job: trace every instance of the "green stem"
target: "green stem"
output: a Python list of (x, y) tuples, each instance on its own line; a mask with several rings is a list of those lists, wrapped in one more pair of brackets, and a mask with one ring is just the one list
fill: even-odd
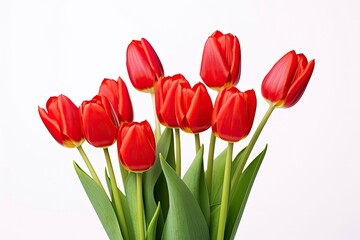
[(77, 148), (85, 163), (87, 167), (90, 172), (91, 175), (94, 180), (102, 189), (106, 194), (106, 192), (103, 186), (90, 161), (82, 147), (82, 146), (77, 147)]
[(211, 198), (212, 180), (213, 170), (213, 166), (214, 154), (216, 138), (214, 134), (212, 133), (211, 132), (210, 144), (209, 149), (207, 166), (206, 175), (206, 179), (207, 187), (208, 191), (209, 199)]
[(115, 205), (115, 207), (118, 219), (119, 219), (121, 231), (123, 235), (124, 239), (129, 239), (129, 235), (127, 227), (123, 210), (121, 206), (120, 198), (114, 172), (109, 153), (108, 148), (103, 148), (106, 160), (107, 167), (109, 172), (111, 188), (112, 189)]
[(224, 236), (226, 221), (228, 209), (229, 199), (230, 187), (231, 167), (232, 161), (233, 143), (229, 142), (228, 144), (226, 160), (224, 174), (224, 176), (222, 194), (220, 210), (219, 222), (217, 236), (217, 240), (223, 240)]
[(245, 152), (239, 163), (238, 167), (236, 169), (232, 179), (231, 186), (231, 191), (232, 193), (234, 187), (235, 187), (236, 182), (237, 184), (242, 173), (247, 161), (254, 146), (258, 138), (264, 127), (275, 107), (274, 105), (270, 104), (269, 108), (268, 109), (257, 128), (248, 145), (246, 148)]
[(155, 93), (151, 93), (153, 108), (154, 113), (155, 127), (155, 137), (156, 143), (160, 138), (161, 134), (161, 130), (159, 120), (158, 120), (156, 112)]
[[(124, 167), (121, 163), (120, 164), (120, 171), (121, 175), (124, 188), (125, 190), (127, 178), (129, 174), (129, 171), (125, 168)], [(118, 161), (120, 162), (120, 160)]]
[(180, 132), (179, 128), (175, 128), (175, 133), (176, 149), (176, 154), (175, 158), (176, 166), (176, 171), (177, 175), (181, 178), (181, 147), (180, 136)]
[(199, 151), (200, 147), (200, 138), (199, 133), (194, 134), (195, 137), (195, 141), (196, 153)]
[(142, 173), (140, 172), (141, 173), (136, 173), (137, 192), (137, 200), (138, 218), (138, 223), (139, 229), (138, 227), (139, 233), (139, 240), (144, 240), (145, 238), (144, 216), (143, 198), (142, 185)]

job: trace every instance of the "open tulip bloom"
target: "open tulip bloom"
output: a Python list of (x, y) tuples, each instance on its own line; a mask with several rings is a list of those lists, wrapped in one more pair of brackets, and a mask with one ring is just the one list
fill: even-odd
[[(315, 64), (314, 60), (308, 61), (304, 54), (297, 54), (294, 50), (290, 51), (277, 61), (263, 80), (261, 87), (261, 93), (270, 106), (254, 131), (247, 145), (239, 153), (233, 154), (233, 145), (247, 137), (252, 131), (258, 101), (254, 90), (240, 91), (235, 85), (239, 82), (241, 57), (239, 40), (233, 34), (223, 34), (216, 30), (206, 41), (199, 73), (205, 84), (199, 82), (192, 87), (187, 79), (181, 74), (165, 76), (161, 62), (154, 49), (146, 39), (132, 41), (127, 48), (127, 58), (126, 65), (131, 83), (137, 90), (151, 93), (155, 119), (155, 132), (148, 121), (133, 122), (133, 109), (126, 83), (119, 77), (117, 81), (110, 79), (105, 79), (101, 82), (98, 93), (93, 99), (84, 101), (78, 108), (66, 95), (50, 97), (46, 104), (46, 109), (38, 107), (39, 114), (45, 126), (56, 141), (64, 147), (77, 149), (83, 159), (89, 174), (74, 161), (74, 168), (95, 211), (109, 239), (117, 240), (194, 239), (234, 239), (253, 184), (266, 152), (267, 146), (253, 160), (248, 162), (255, 143), (274, 109), (292, 107), (300, 100), (310, 80)], [(181, 152), (189, 149), (181, 149), (180, 140), (180, 130), (195, 136), (195, 155), (190, 166), (185, 173), (181, 175)], [(104, 151), (105, 174), (98, 175), (82, 146), (86, 139), (88, 145)], [(205, 131), (211, 131), (205, 171), (203, 156), (206, 148), (200, 142), (200, 134)], [(213, 157), (217, 138), (227, 142), (227, 147), (218, 156)], [(119, 169), (114, 168), (108, 147), (117, 147)], [(215, 100), (211, 99), (206, 86), (219, 91)], [(124, 191), (120, 191), (119, 183), (114, 172), (119, 170)], [(164, 125), (162, 134), (160, 124)]]

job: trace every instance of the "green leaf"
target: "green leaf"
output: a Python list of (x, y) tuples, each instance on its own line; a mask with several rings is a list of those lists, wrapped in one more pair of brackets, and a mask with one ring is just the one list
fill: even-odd
[[(130, 211), (126, 196), (122, 193), (122, 192), (118, 187), (118, 193), (120, 197), (120, 201), (122, 209), (123, 209), (127, 227), (128, 229), (130, 240), (135, 239), (135, 236), (133, 224), (131, 220), (132, 216), (131, 212)], [(109, 176), (108, 175), (106, 167), (105, 169), (105, 176), (108, 189), (108, 190), (110, 193), (112, 206), (115, 212), (116, 210), (114, 199), (112, 190)]]
[(169, 164), (161, 157), (160, 160), (161, 164), (166, 180), (169, 192), (169, 209), (163, 232), (162, 239), (166, 240), (170, 239), (171, 240), (175, 239), (178, 240), (185, 239), (183, 240), (196, 239), (206, 240), (210, 238), (208, 226), (204, 216), (199, 205), (194, 197), (183, 181), (179, 178)]
[[(144, 205), (146, 220), (147, 224), (149, 224), (157, 208), (157, 201), (161, 201), (161, 208), (166, 210), (167, 213), (168, 205), (168, 198), (166, 186), (166, 182), (162, 180), (163, 176), (159, 158), (159, 154), (161, 153), (174, 169), (175, 165), (173, 132), (171, 128), (166, 128), (162, 134), (157, 144), (156, 151), (156, 160), (154, 166), (148, 171), (143, 174), (143, 183)], [(159, 215), (157, 230), (159, 236), (161, 236), (164, 220), (163, 214)]]
[(92, 204), (108, 236), (112, 240), (116, 240), (123, 239), (115, 212), (109, 199), (105, 192), (99, 187), (97, 183), (80, 168), (74, 160), (73, 164), (76, 172), (90, 201)]
[(203, 163), (203, 158), (204, 146), (202, 145), (200, 149), (197, 153), (195, 158), (193, 162), (187, 171), (183, 178), (184, 183), (185, 183), (197, 201), (202, 211), (208, 225), (210, 225), (210, 208), (207, 188), (206, 185), (204, 170)]
[(266, 153), (267, 145), (262, 152), (254, 159), (244, 171), (241, 175), (239, 181), (235, 187), (234, 191), (232, 193), (230, 201), (225, 231), (225, 239), (234, 239), (238, 227), (244, 210), (246, 205), (247, 200), (259, 169), (264, 158)]
[(135, 239), (140, 239), (139, 235), (138, 237), (139, 232), (138, 225), (138, 217), (137, 198), (137, 189), (136, 178), (136, 174), (132, 172), (129, 172), (127, 179), (125, 191), (126, 191), (126, 195), (127, 203), (129, 207), (129, 210), (131, 214), (130, 218), (133, 226), (134, 236), (135, 234)]
[(161, 208), (160, 202), (159, 201), (157, 208), (151, 221), (146, 232), (146, 240), (156, 240), (156, 229), (158, 218), (160, 214)]
[(212, 206), (211, 211), (211, 217), (210, 232), (211, 240), (216, 240), (217, 236), (217, 233), (219, 222), (220, 211), (221, 205), (219, 204)]
[(225, 161), (227, 153), (227, 148), (225, 148), (214, 160), (213, 164), (212, 185), (210, 202), (210, 206), (219, 204), (221, 200), (222, 185), (224, 176)]

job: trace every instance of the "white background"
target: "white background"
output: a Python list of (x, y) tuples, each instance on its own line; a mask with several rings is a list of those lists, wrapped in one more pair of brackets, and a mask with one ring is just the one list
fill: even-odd
[[(358, 3), (354, 0), (334, 1), (307, 0), (301, 1), (276, 0), (272, 1), (251, 0), (231, 1), (113, 1), (0, 1), (0, 77), (1, 81), (0, 150), (0, 239), (107, 239), (106, 235), (73, 169), (72, 159), (85, 166), (76, 150), (63, 148), (53, 140), (38, 116), (37, 106), (44, 107), (49, 96), (65, 94), (77, 104), (96, 95), (101, 79), (122, 77), (128, 85), (135, 109), (135, 120), (140, 121), (146, 118), (153, 125), (153, 117), (150, 96), (134, 90), (129, 81), (125, 65), (125, 51), (132, 39), (147, 38), (156, 50), (163, 64), (167, 76), (181, 72), (193, 84), (200, 81), (199, 72), (203, 46), (208, 36), (216, 29), (238, 35), (242, 50), (242, 74), (238, 87), (242, 90), (254, 88), (259, 99), (255, 127), (268, 107), (260, 92), (261, 81), (271, 67), (283, 54), (293, 49), (317, 60), (314, 72), (303, 98), (293, 108), (275, 110), (254, 150), (254, 156), (269, 142), (268, 153), (258, 174), (236, 238), (249, 240), (268, 239), (328, 239), (360, 239), (359, 225), (360, 221), (360, 159), (358, 155), (360, 127), (358, 91), (359, 87), (360, 24)], [(182, 134), (183, 143), (184, 173), (194, 154), (192, 135)], [(86, 143), (85, 148), (98, 172), (102, 173), (105, 165), (101, 150), (92, 148)], [(235, 145), (237, 152), (247, 144), (247, 139)], [(207, 148), (209, 131), (200, 136)], [(220, 152), (225, 145), (219, 139), (216, 151)], [(111, 147), (112, 157), (116, 159), (115, 147)]]

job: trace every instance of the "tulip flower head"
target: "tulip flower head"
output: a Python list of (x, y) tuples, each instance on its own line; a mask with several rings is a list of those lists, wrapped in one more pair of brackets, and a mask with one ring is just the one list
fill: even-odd
[(178, 124), (181, 129), (186, 132), (191, 133), (199, 133), (208, 129), (211, 125), (211, 119), (213, 108), (212, 102), (209, 94), (205, 86), (199, 81), (192, 89), (188, 86), (183, 86), (179, 85), (176, 92), (175, 103), (175, 112)]
[(117, 131), (119, 125), (118, 120), (112, 106), (107, 98), (99, 95), (96, 95), (94, 98), (88, 101), (84, 101), (80, 106), (81, 124), (86, 140), (92, 145), (96, 147), (106, 148), (112, 145), (116, 141)]
[(207, 86), (213, 89), (219, 90), (225, 87), (229, 87), (235, 85), (239, 82), (241, 70), (241, 53), (240, 44), (238, 38), (230, 33), (224, 34), (219, 31), (215, 31), (207, 40), (204, 47), (201, 64), (200, 75), (203, 80)]
[(98, 95), (104, 96), (108, 99), (112, 106), (115, 112), (119, 122), (133, 122), (133, 109), (130, 97), (128, 90), (124, 81), (119, 77), (117, 81), (110, 79), (105, 78), (102, 82), (100, 86)]
[(179, 127), (176, 117), (175, 110), (175, 100), (177, 87), (180, 85), (187, 88), (190, 88), (190, 85), (183, 75), (179, 74), (175, 74), (177, 75), (162, 78), (159, 80), (156, 89), (155, 99), (156, 105), (156, 113), (160, 123), (164, 126), (174, 128)]
[(212, 115), (212, 130), (215, 135), (226, 141), (231, 142), (235, 142), (239, 141), (244, 138), (248, 135), (252, 127), (256, 110), (256, 96), (254, 90), (249, 90), (245, 92), (241, 92), (235, 87), (231, 87), (220, 91), (215, 101), (213, 114)]
[(262, 94), (264, 98), (273, 104), (277, 107), (281, 107), (288, 108), (293, 106), (299, 101), (303, 94), (311, 77), (314, 68), (315, 62), (314, 60), (308, 61), (304, 54), (298, 54), (297, 55), (295, 51), (291, 51), (286, 54), (276, 63), (265, 77), (262, 83)]
[(155, 140), (153, 132), (149, 123), (145, 119), (145, 121), (139, 123), (135, 122), (129, 123), (122, 123), (120, 127), (117, 139), (118, 155), (122, 165), (130, 171), (137, 172), (141, 172), (145, 171), (149, 169), (154, 165), (155, 159), (156, 149)]
[(163, 67), (159, 58), (155, 51), (149, 42), (143, 37), (140, 41), (134, 40), (130, 43), (127, 49), (126, 58), (126, 63), (127, 69), (129, 76), (131, 82), (136, 89), (140, 91), (153, 93), (155, 90), (155, 86), (158, 79), (164, 76), (164, 72)]
[(83, 143), (85, 139), (81, 128), (80, 121), (79, 109), (69, 98), (64, 95), (60, 95), (57, 97), (50, 97), (46, 104), (46, 110), (42, 108), (38, 107), (38, 111), (41, 118), (44, 124), (56, 141), (60, 144), (66, 147), (71, 148), (78, 147)]

